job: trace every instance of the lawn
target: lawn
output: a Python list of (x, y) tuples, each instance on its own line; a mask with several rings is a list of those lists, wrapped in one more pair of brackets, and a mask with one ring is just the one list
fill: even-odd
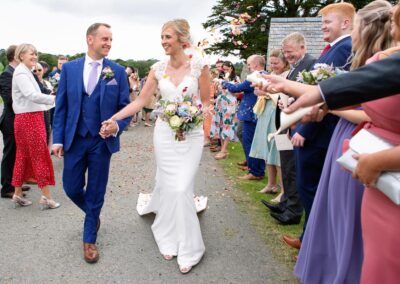
[(283, 234), (287, 234), (293, 236), (299, 236), (302, 230), (303, 225), (303, 221), (298, 225), (289, 225), (287, 226), (281, 225), (273, 218), (269, 214), (269, 210), (259, 201), (262, 199), (271, 200), (277, 195), (259, 193), (258, 191), (264, 187), (267, 183), (267, 177), (260, 181), (242, 181), (237, 178), (247, 173), (237, 167), (237, 162), (244, 160), (244, 154), (240, 143), (230, 143), (229, 150), (229, 155), (227, 159), (218, 161), (224, 170), (226, 176), (232, 187), (232, 196), (243, 212), (250, 216), (252, 223), (271, 251), (273, 255), (279, 262), (283, 263), (292, 269), (295, 263), (294, 258), (298, 253), (298, 250), (286, 246), (280, 239)]

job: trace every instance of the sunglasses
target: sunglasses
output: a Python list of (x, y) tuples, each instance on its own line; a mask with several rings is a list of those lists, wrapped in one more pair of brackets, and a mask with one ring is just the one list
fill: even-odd
[(40, 69), (36, 69), (32, 71), (35, 73), (38, 72), (42, 72), (44, 70)]

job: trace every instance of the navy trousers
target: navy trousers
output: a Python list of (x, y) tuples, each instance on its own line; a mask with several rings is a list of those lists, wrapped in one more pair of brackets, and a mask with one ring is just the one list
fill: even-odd
[(254, 135), (257, 123), (256, 122), (248, 121), (243, 121), (242, 140), (242, 146), (246, 157), (247, 165), (248, 169), (249, 167), (249, 172), (255, 176), (259, 177), (265, 175), (265, 161), (266, 160), (249, 157), (249, 155)]
[(295, 147), (296, 167), (296, 188), (301, 200), (304, 207), (305, 213), (305, 218), (303, 231), (300, 238), (301, 240), (306, 229), (308, 218), (310, 214), (322, 172), (323, 167), (327, 151), (327, 149), (317, 147), (313, 146), (306, 146), (299, 148)]
[[(96, 229), (99, 221), (100, 212), (102, 208), (108, 180), (109, 170), (111, 155), (107, 147), (105, 140), (99, 136), (93, 137), (89, 135), (82, 137), (77, 134), (70, 149), (64, 153), (64, 162), (63, 181), (64, 189), (67, 195), (85, 214), (83, 240), (86, 243), (96, 243), (97, 235)], [(85, 179), (86, 170), (87, 172), (87, 185)]]

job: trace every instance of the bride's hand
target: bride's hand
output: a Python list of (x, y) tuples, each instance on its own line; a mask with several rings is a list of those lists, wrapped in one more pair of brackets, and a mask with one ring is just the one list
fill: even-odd
[(118, 129), (116, 121), (111, 118), (107, 120), (102, 122), (102, 124), (99, 135), (104, 139), (105, 139), (109, 137), (115, 133)]

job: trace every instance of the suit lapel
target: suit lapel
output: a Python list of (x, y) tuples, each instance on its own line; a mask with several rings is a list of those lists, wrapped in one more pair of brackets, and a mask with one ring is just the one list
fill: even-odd
[[(105, 91), (106, 80), (103, 80), (103, 76), (101, 73), (100, 75), (98, 84), (100, 84), (100, 107), (102, 104), (103, 98)], [(107, 59), (105, 58), (104, 57), (103, 63), (102, 70), (110, 65)]]
[(79, 107), (81, 106), (82, 96), (82, 95), (84, 91), (83, 73), (85, 60), (84, 57), (78, 62), (77, 66), (77, 70), (78, 69), (76, 74), (80, 74), (81, 75), (77, 76), (77, 90)]

